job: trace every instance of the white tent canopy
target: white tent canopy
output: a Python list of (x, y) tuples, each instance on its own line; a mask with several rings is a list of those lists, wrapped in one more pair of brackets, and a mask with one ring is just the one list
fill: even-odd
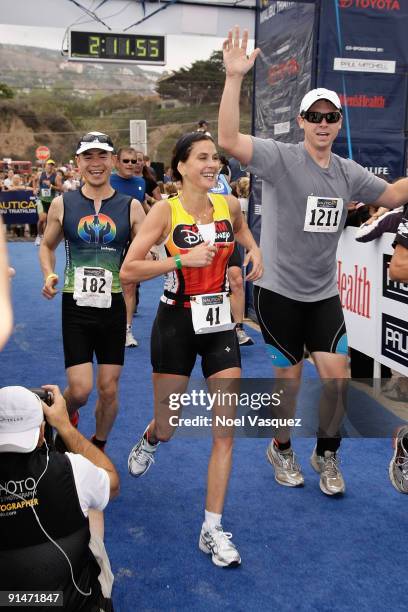
[(106, 31), (107, 27), (116, 33), (127, 29), (130, 33), (151, 34), (169, 34), (178, 35), (182, 34), (224, 37), (227, 31), (235, 25), (248, 29), (250, 37), (254, 38), (255, 8), (256, 0), (158, 0), (153, 2), (138, 0), (104, 0), (36, 0), (32, 2), (25, 0), (0, 0), (0, 20), (2, 24), (62, 28), (71, 27), (78, 30)]

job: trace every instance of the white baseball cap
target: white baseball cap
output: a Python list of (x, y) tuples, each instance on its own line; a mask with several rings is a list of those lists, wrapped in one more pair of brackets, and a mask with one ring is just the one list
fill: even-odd
[(24, 387), (18, 386), (9, 386), (0, 389), (0, 452), (5, 452), (28, 453), (34, 450), (38, 443), (40, 431), (40, 426), (44, 419), (44, 415), (41, 401), (39, 397)]
[(318, 88), (310, 91), (304, 96), (301, 102), (299, 113), (305, 112), (309, 110), (312, 105), (317, 101), (322, 100), (327, 100), (331, 102), (337, 109), (341, 110), (342, 108), (340, 100), (336, 92), (323, 88)]
[(86, 134), (82, 137), (77, 146), (76, 154), (78, 155), (88, 150), (93, 149), (98, 149), (113, 152), (114, 148), (111, 138), (106, 134), (99, 132), (94, 131)]

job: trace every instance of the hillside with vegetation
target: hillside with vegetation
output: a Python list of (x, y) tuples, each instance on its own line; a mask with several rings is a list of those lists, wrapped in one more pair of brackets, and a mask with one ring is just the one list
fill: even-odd
[[(59, 164), (73, 157), (76, 144), (82, 134), (92, 130), (107, 132), (111, 135), (117, 147), (129, 144), (129, 120), (134, 119), (143, 119), (147, 121), (148, 135), (148, 152), (152, 159), (168, 164), (171, 156), (171, 150), (177, 137), (187, 131), (195, 129), (198, 120), (207, 119), (212, 136), (217, 137), (217, 115), (224, 79), (221, 52), (214, 52), (208, 60), (194, 62), (191, 67), (179, 70), (171, 74), (155, 75), (134, 66), (135, 71), (142, 74), (137, 77), (150, 84), (147, 90), (121, 88), (111, 93), (112, 76), (106, 76), (107, 80), (92, 84), (84, 93), (83, 82), (76, 77), (68, 86), (67, 73), (59, 67), (52, 72), (50, 67), (52, 62), (48, 52), (44, 56), (36, 54), (31, 65), (37, 72), (46, 71), (48, 80), (54, 73), (54, 80), (40, 86), (31, 73), (29, 82), (25, 79), (20, 55), (13, 54), (14, 78), (5, 78), (10, 73), (2, 71), (0, 87), (0, 158), (33, 159), (37, 145), (48, 145), (53, 156)], [(243, 85), (241, 128), (246, 131), (250, 130), (251, 114), (252, 82), (249, 76)], [(0, 45), (0, 58), (3, 63), (4, 53), (5, 45)], [(109, 64), (109, 69), (116, 65), (116, 74), (120, 69), (120, 64)], [(11, 67), (10, 57), (5, 66)]]

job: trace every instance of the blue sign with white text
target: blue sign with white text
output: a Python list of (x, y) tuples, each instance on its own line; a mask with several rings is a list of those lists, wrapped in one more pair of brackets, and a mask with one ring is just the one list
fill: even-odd
[(9, 225), (16, 224), (33, 224), (37, 223), (38, 219), (36, 204), (36, 198), (31, 190), (11, 190), (0, 192), (0, 212), (4, 223)]

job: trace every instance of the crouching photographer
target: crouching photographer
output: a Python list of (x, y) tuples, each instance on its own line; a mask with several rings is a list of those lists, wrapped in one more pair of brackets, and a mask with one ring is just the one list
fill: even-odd
[[(0, 388), (0, 574), (1, 590), (27, 592), (62, 592), (63, 610), (94, 612), (113, 610), (110, 598), (113, 579), (103, 542), (103, 511), (109, 500), (119, 492), (118, 474), (108, 457), (85, 438), (70, 423), (64, 399), (57, 386), (47, 385), (42, 388), (50, 395), (49, 406), (30, 390), (19, 386)], [(44, 435), (46, 422), (55, 428), (69, 451), (63, 454), (50, 450)], [(36, 609), (45, 610), (49, 607), (36, 605)]]

